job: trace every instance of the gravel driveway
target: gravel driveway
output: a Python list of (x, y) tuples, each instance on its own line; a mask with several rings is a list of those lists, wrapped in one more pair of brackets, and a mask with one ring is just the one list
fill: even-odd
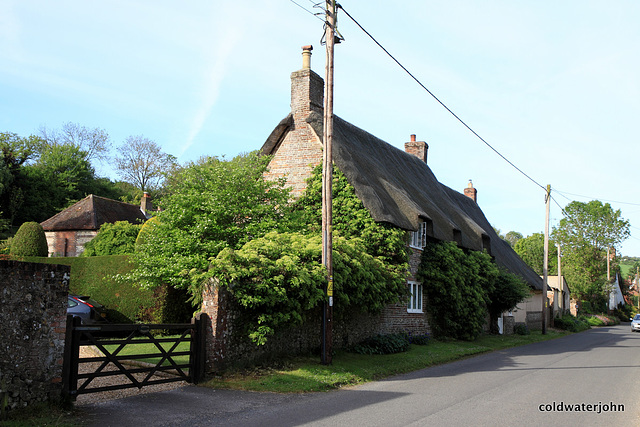
[[(76, 406), (80, 406), (133, 396), (163, 391), (172, 390), (189, 384), (184, 381), (177, 381), (168, 383), (146, 386), (139, 389), (135, 387), (124, 389), (84, 394), (77, 395)], [(90, 384), (90, 388), (107, 386), (121, 384), (128, 384), (132, 382), (124, 375), (118, 375), (107, 377), (98, 377), (93, 379)], [(94, 357), (103, 355), (96, 348), (92, 347), (82, 346), (80, 349), (80, 357)], [(79, 373), (83, 373), (94, 372), (101, 364), (101, 362), (85, 363), (79, 365)], [(117, 367), (110, 362), (102, 371), (108, 371), (117, 370)], [(137, 380), (141, 380), (146, 377), (146, 373), (132, 374)], [(162, 372), (152, 378), (155, 379), (172, 375), (167, 373)], [(81, 385), (84, 380), (80, 380), (78, 385)]]

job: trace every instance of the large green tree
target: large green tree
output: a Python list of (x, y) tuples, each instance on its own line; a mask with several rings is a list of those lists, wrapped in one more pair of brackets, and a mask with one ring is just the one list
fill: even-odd
[(16, 218), (22, 208), (27, 193), (28, 184), (24, 171), (24, 167), (37, 156), (45, 141), (35, 136), (21, 137), (15, 133), (1, 132), (0, 136), (0, 216), (12, 224), (16, 222)]
[[(533, 233), (532, 235), (519, 239), (514, 246), (514, 250), (523, 260), (530, 267), (539, 275), (543, 276), (544, 248), (544, 233)], [(557, 247), (554, 241), (550, 240), (549, 244), (548, 265), (548, 275), (557, 275)]]
[(587, 203), (573, 201), (564, 208), (564, 217), (553, 231), (553, 239), (560, 243), (563, 256), (562, 270), (571, 286), (572, 293), (584, 300), (596, 302), (606, 299), (609, 291), (606, 281), (607, 265), (607, 248), (616, 248), (630, 236), (630, 223), (622, 217), (621, 210), (615, 210), (608, 204), (595, 200)]
[(139, 268), (134, 272), (141, 284), (151, 287), (166, 283), (178, 288), (187, 288), (200, 285), (209, 266), (209, 260), (226, 247), (237, 249), (249, 241), (263, 236), (271, 231), (280, 229), (283, 207), (288, 203), (289, 191), (284, 188), (284, 182), (266, 181), (263, 176), (270, 158), (251, 153), (237, 156), (231, 160), (214, 157), (206, 157), (184, 167), (174, 175), (168, 184), (167, 195), (156, 202), (162, 210), (150, 226), (145, 228), (145, 238), (140, 240), (135, 257)]

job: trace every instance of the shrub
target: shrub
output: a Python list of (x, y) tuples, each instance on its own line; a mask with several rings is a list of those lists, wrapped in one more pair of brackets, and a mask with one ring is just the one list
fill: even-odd
[(587, 317), (586, 320), (591, 326), (609, 326), (618, 324), (621, 322), (614, 316), (610, 316), (603, 314), (596, 314)]
[(520, 335), (529, 335), (530, 333), (529, 329), (525, 323), (524, 323), (519, 322), (515, 324), (514, 329), (514, 333)]
[(48, 247), (44, 231), (41, 225), (36, 222), (26, 222), (21, 225), (16, 234), (11, 241), (10, 248), (10, 254), (13, 256), (35, 256), (46, 257), (48, 254)]
[(102, 225), (96, 237), (86, 244), (83, 256), (95, 256), (118, 255), (131, 254), (134, 252), (136, 239), (141, 229), (142, 225), (138, 224), (133, 224), (127, 221), (118, 221), (114, 223), (106, 223)]
[(412, 344), (419, 345), (426, 345), (430, 342), (431, 338), (430, 334), (426, 334), (412, 335), (410, 332), (408, 335), (410, 343)]
[(554, 324), (556, 328), (573, 332), (579, 332), (585, 330), (590, 329), (590, 323), (584, 318), (577, 318), (569, 314), (566, 314), (559, 318), (554, 319)]
[(393, 334), (377, 335), (369, 338), (352, 347), (350, 351), (355, 353), (367, 355), (374, 355), (393, 354), (407, 351), (410, 346), (410, 342), (409, 335), (405, 333)]

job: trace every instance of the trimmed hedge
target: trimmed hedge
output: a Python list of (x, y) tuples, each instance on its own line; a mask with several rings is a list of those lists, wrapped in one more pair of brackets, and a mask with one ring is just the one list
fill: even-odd
[(13, 256), (35, 256), (46, 257), (48, 254), (48, 248), (44, 230), (42, 226), (36, 222), (26, 222), (21, 225), (16, 234), (11, 240), (10, 245), (10, 254)]
[(194, 310), (188, 302), (188, 296), (185, 291), (179, 291), (165, 286), (152, 290), (140, 288), (134, 284), (115, 279), (114, 276), (126, 274), (134, 268), (127, 255), (115, 255), (111, 256), (87, 257), (54, 257), (50, 258), (36, 257), (30, 257), (28, 261), (55, 264), (71, 265), (70, 293), (82, 295), (88, 295), (105, 306), (109, 311), (108, 315), (111, 322), (118, 323), (142, 322), (147, 323), (177, 323), (188, 322), (192, 315)]

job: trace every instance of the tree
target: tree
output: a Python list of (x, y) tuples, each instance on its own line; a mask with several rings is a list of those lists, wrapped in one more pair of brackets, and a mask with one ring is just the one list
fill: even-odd
[(158, 201), (158, 205), (162, 208), (152, 226), (146, 227), (145, 236), (137, 247), (135, 258), (139, 267), (133, 272), (142, 285), (152, 287), (165, 283), (183, 289), (202, 285), (203, 275), (209, 267), (209, 259), (218, 255), (220, 251), (227, 247), (238, 249), (250, 240), (262, 237), (267, 233), (280, 228), (282, 217), (282, 208), (288, 203), (289, 191), (284, 188), (284, 181), (266, 181), (263, 176), (270, 159), (255, 152), (238, 156), (231, 160), (209, 157), (201, 159), (182, 168), (169, 183), (168, 194)]
[(63, 123), (61, 130), (54, 129), (50, 130), (43, 126), (39, 128), (40, 136), (48, 145), (72, 145), (86, 152), (86, 159), (89, 161), (95, 160), (104, 161), (108, 159), (108, 155), (111, 145), (110, 138), (107, 132), (100, 128), (90, 128), (71, 122)]
[(608, 297), (608, 287), (606, 282), (607, 262), (606, 257), (608, 248), (615, 248), (630, 235), (630, 222), (622, 218), (620, 210), (614, 210), (608, 203), (604, 204), (597, 200), (586, 203), (574, 201), (568, 204), (563, 211), (564, 217), (553, 231), (553, 238), (560, 243), (563, 256), (563, 273), (567, 276), (572, 292), (582, 299), (596, 303)]
[(512, 310), (521, 302), (529, 296), (531, 292), (527, 284), (519, 277), (499, 267), (498, 274), (493, 284), (493, 287), (489, 289), (489, 298), (488, 309), (490, 317), (490, 331), (493, 333), (498, 333), (498, 319), (503, 312)]
[(44, 257), (48, 256), (48, 247), (44, 231), (41, 225), (36, 222), (26, 222), (21, 225), (16, 234), (11, 240), (10, 247), (10, 254), (13, 256), (31, 256)]
[(135, 241), (143, 224), (133, 224), (127, 221), (118, 221), (112, 224), (110, 223), (104, 223), (100, 228), (96, 237), (86, 244), (82, 256), (97, 256), (116, 255), (133, 254), (135, 251)]
[(27, 185), (23, 167), (30, 161), (34, 159), (37, 155), (44, 143), (44, 141), (33, 135), (25, 138), (21, 137), (14, 133), (4, 132), (0, 134), (0, 211), (9, 222), (13, 224), (22, 207), (25, 197), (25, 190)]
[(512, 248), (519, 240), (523, 238), (523, 236), (521, 233), (514, 231), (510, 231), (504, 236), (504, 240), (509, 243)]
[(167, 173), (172, 172), (176, 165), (176, 158), (163, 152), (160, 146), (153, 141), (140, 135), (128, 137), (123, 145), (118, 148), (119, 154), (115, 157), (116, 169), (123, 180), (132, 184), (138, 188), (143, 192), (156, 189), (161, 185)]
[(25, 167), (23, 172), (26, 178), (24, 188), (29, 196), (24, 198), (18, 219), (23, 221), (34, 220), (41, 222), (89, 194), (95, 189), (96, 178), (94, 169), (87, 158), (87, 153), (75, 145), (69, 144), (48, 145), (47, 143), (41, 150), (36, 162)]
[[(514, 244), (514, 250), (526, 264), (534, 270), (538, 275), (543, 276), (544, 248), (544, 233), (535, 233), (519, 240)], [(557, 275), (557, 247), (554, 241), (549, 241), (548, 268), (548, 275)]]

